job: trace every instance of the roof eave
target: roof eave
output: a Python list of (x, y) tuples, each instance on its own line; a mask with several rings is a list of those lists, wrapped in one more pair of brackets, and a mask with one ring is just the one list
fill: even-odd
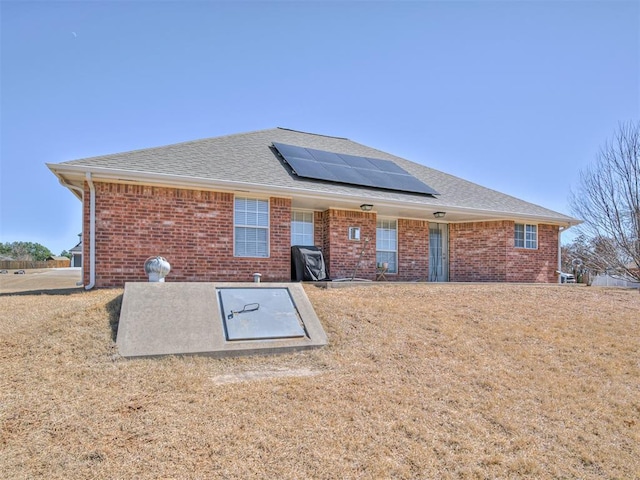
[[(305, 188), (294, 188), (218, 179), (207, 179), (196, 177), (89, 166), (61, 164), (47, 164), (48, 168), (57, 176), (61, 184), (71, 190), (78, 198), (82, 198), (75, 189), (83, 187), (86, 173), (90, 172), (94, 181), (108, 181), (118, 183), (134, 183), (183, 188), (252, 193), (273, 196), (282, 196), (288, 198), (303, 197), (340, 208), (358, 208), (363, 203), (371, 203), (371, 198), (360, 194), (334, 194), (313, 192)], [(583, 223), (579, 220), (568, 217), (557, 217), (481, 209), (450, 206), (438, 201), (431, 203), (413, 203), (402, 200), (379, 200), (375, 201), (376, 210), (394, 210), (400, 207), (404, 210), (416, 213), (407, 218), (423, 219), (433, 211), (446, 209), (449, 215), (448, 223), (458, 223), (476, 221), (519, 220), (543, 223), (561, 226), (568, 228)], [(465, 216), (463, 220), (451, 220), (451, 216), (456, 217)]]

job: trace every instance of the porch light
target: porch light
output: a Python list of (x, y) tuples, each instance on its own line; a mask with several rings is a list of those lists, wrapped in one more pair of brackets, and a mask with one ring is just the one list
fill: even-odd
[(439, 212), (434, 212), (433, 214), (435, 218), (443, 218), (446, 214), (446, 212), (438, 211)]
[(373, 206), (372, 204), (363, 204), (361, 205), (360, 206), (361, 210), (367, 212), (372, 210)]

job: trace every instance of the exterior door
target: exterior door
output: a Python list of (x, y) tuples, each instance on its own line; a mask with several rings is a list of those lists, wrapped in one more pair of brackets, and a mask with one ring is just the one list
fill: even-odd
[(429, 223), (429, 275), (428, 280), (432, 282), (445, 282), (449, 280), (448, 247), (448, 224), (438, 223)]

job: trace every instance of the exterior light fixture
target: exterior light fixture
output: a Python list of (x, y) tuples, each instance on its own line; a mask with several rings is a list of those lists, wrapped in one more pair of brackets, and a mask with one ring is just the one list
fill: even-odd
[(361, 204), (360, 207), (362, 211), (368, 212), (372, 210), (373, 206), (372, 204)]
[(439, 212), (434, 212), (433, 214), (435, 218), (441, 218), (445, 217), (446, 213), (447, 212), (437, 211)]

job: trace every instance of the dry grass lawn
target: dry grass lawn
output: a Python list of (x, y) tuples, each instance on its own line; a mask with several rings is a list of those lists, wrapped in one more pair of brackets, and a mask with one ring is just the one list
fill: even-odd
[(492, 478), (640, 479), (640, 296), (637, 291), (567, 286), (413, 284), (409, 285), (372, 285), (365, 288), (325, 289), (304, 286), (331, 340), (324, 349), (275, 356), (220, 359), (201, 357), (124, 360), (117, 355), (112, 330), (119, 313), (122, 290), (103, 290), (62, 295), (0, 295), (0, 477), (15, 479), (143, 479), (282, 478), (287, 479)]

